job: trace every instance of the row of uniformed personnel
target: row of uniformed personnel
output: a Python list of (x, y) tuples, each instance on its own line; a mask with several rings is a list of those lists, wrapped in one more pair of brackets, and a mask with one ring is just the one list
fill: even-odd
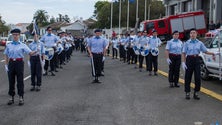
[[(133, 31), (128, 35), (128, 34), (125, 35), (121, 34), (119, 39), (118, 42), (114, 42), (113, 45), (117, 44), (119, 47), (120, 60), (123, 60), (124, 64), (127, 61), (128, 64), (136, 64), (139, 57), (139, 68), (140, 72), (142, 71), (142, 67), (144, 58), (146, 59), (146, 70), (149, 71), (149, 75), (152, 75), (152, 69), (154, 72), (154, 75), (157, 75), (158, 63), (158, 55), (155, 56), (151, 54), (151, 50), (146, 56), (140, 55), (142, 54), (138, 55), (136, 54), (133, 49), (133, 46), (138, 46), (145, 48), (145, 47), (149, 47), (149, 51), (150, 50), (157, 48), (161, 45), (162, 42), (161, 41), (157, 36), (157, 31), (155, 30), (152, 31), (152, 36), (148, 37), (147, 32), (148, 31), (138, 32), (136, 36)], [(117, 56), (116, 54), (115, 56)], [(154, 70), (153, 69), (154, 66)]]
[[(167, 42), (165, 54), (167, 59), (167, 62), (169, 66), (169, 74), (168, 79), (170, 84), (170, 88), (177, 87), (179, 87), (178, 83), (180, 71), (181, 61), (182, 59), (182, 67), (185, 72), (185, 97), (186, 99), (190, 99), (190, 85), (192, 77), (194, 71), (195, 85), (193, 96), (194, 99), (199, 100), (200, 98), (198, 94), (200, 90), (201, 85), (200, 74), (200, 60), (199, 56), (200, 52), (204, 52), (205, 53), (213, 56), (213, 59), (215, 59), (215, 55), (219, 54), (218, 52), (214, 53), (210, 52), (209, 53), (203, 43), (197, 39), (197, 32), (195, 29), (191, 29), (190, 32), (190, 39), (184, 43), (180, 40), (179, 39), (179, 33), (178, 31), (174, 31), (172, 35), (173, 38)], [(136, 45), (140, 44), (140, 46), (149, 46), (149, 48), (156, 48), (160, 46), (161, 42), (157, 36), (157, 32), (153, 29), (153, 35), (149, 37), (147, 35), (146, 31), (143, 31), (143, 33), (139, 32), (138, 33), (135, 37), (133, 33), (132, 34), (123, 36), (122, 33), (119, 42), (113, 42), (114, 45), (119, 43), (120, 60), (126, 61), (126, 52), (127, 54), (127, 61), (130, 65), (130, 61), (136, 63), (137, 55), (133, 52), (132, 47), (130, 49), (130, 44), (132, 44)], [(145, 56), (146, 62), (146, 67), (148, 72), (149, 70), (149, 75), (151, 75), (152, 67), (152, 63), (154, 66), (154, 74), (157, 75), (156, 73), (158, 68), (158, 60), (158, 56), (153, 56), (149, 51), (149, 55)], [(140, 53), (139, 58), (139, 70), (141, 71), (143, 63), (144, 57)], [(126, 45), (128, 44), (127, 49), (124, 49), (125, 45)], [(118, 55), (112, 55), (114, 56), (112, 57), (116, 56)]]
[[(59, 67), (58, 62), (65, 64), (64, 63), (69, 60), (73, 49), (74, 48), (70, 46), (65, 52), (65, 44), (68, 44), (68, 42), (72, 42), (71, 36), (66, 36), (62, 32), (59, 39), (56, 35), (52, 34), (52, 29), (53, 28), (49, 27), (47, 28), (47, 32), (39, 41), (37, 33), (34, 36), (34, 41), (27, 46), (26, 44), (22, 43), (19, 39), (21, 31), (19, 29), (15, 29), (11, 31), (12, 37), (13, 35), (13, 40), (11, 43), (7, 44), (4, 52), (5, 56), (5, 69), (8, 74), (9, 84), (9, 90), (8, 94), (10, 95), (10, 98), (8, 102), (8, 105), (12, 105), (14, 103), (15, 89), (15, 79), (17, 76), (17, 86), (19, 98), (19, 105), (23, 105), (24, 103), (24, 79), (23, 81), (24, 75), (24, 54), (28, 54), (30, 55), (29, 59), (28, 64), (31, 70), (31, 84), (32, 86), (30, 90), (32, 91), (37, 90), (35, 91), (40, 91), (40, 87), (42, 82), (42, 72), (45, 71), (45, 75), (47, 75), (49, 62), (50, 62), (50, 71), (52, 74), (52, 76), (55, 76), (54, 71), (56, 72), (56, 68)], [(49, 61), (50, 60), (45, 60), (45, 50), (48, 48), (53, 48), (54, 50), (54, 54), (53, 58)], [(61, 44), (63, 49), (64, 55), (60, 56), (59, 55), (57, 50), (59, 44)], [(63, 41), (64, 37), (66, 37), (65, 40), (67, 41)], [(35, 80), (37, 77), (37, 81)], [(61, 64), (60, 66), (62, 69)]]

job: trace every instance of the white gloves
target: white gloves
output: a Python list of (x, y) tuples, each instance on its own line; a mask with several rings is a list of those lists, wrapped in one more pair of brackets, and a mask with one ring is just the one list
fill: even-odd
[(105, 59), (105, 58), (104, 55), (102, 60), (104, 63)]
[(214, 52), (214, 55), (220, 55), (220, 52)]
[(167, 60), (168, 65), (170, 65), (172, 63), (170, 59), (168, 57)]
[(43, 67), (45, 64), (45, 60), (43, 60), (42, 63)]
[(27, 62), (29, 68), (31, 68), (31, 64), (29, 60)]
[(182, 62), (182, 67), (185, 72), (187, 68), (187, 67), (185, 63), (186, 62)]
[(8, 72), (9, 71), (8, 66), (9, 65), (5, 65), (5, 71)]

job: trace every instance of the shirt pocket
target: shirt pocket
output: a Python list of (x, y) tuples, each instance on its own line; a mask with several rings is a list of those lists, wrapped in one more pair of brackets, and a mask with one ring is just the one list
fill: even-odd
[(174, 50), (178, 48), (178, 45), (176, 44), (171, 44), (171, 48), (169, 48)]

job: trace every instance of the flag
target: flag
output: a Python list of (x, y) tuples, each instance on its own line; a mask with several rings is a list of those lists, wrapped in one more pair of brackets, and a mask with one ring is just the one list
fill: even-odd
[(37, 26), (35, 19), (33, 22), (33, 29), (32, 34), (38, 34), (39, 36), (39, 31), (38, 24)]

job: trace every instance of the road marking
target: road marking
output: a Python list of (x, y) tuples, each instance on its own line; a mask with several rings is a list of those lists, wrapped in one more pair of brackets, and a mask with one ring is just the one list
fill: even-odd
[(5, 62), (5, 60), (1, 60), (1, 62)]
[[(222, 95), (212, 91), (212, 90), (207, 89), (203, 87), (201, 87), (200, 92), (201, 92), (214, 98), (220, 101), (222, 101)], [(158, 69), (158, 73), (166, 77), (168, 77), (168, 73), (167, 73), (163, 71)], [(185, 84), (185, 83), (184, 79), (180, 78), (179, 79), (179, 83), (184, 84)], [(191, 88), (194, 88), (195, 84), (191, 82)], [(146, 65), (144, 64), (143, 65), (143, 66), (146, 70)], [(110, 57), (112, 56), (110, 55), (109, 55)], [(139, 63), (136, 64), (139, 65)], [(118, 58), (119, 60), (119, 57)]]
[[(201, 87), (200, 91), (203, 93), (208, 95), (218, 100), (222, 101), (222, 95), (212, 91), (212, 90), (207, 89), (203, 87)], [(158, 73), (166, 77), (168, 77), (168, 73), (165, 72), (161, 70), (158, 70)], [(185, 83), (184, 79), (180, 78), (179, 77), (179, 81), (181, 84), (185, 84)], [(195, 86), (195, 84), (191, 82), (191, 87), (194, 88)]]
[(30, 75), (26, 77), (25, 76), (24, 81), (25, 81), (31, 77), (31, 75)]

